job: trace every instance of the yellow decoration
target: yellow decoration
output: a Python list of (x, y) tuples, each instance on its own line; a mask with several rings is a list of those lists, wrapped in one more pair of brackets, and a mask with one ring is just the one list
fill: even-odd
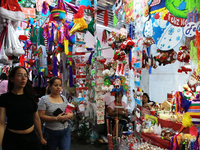
[(74, 24), (74, 25), (70, 31), (69, 32), (70, 36), (71, 35), (75, 32), (81, 28), (81, 24)]
[(182, 124), (184, 127), (191, 127), (193, 124), (191, 120), (191, 116), (187, 113), (185, 113), (183, 117)]
[(196, 75), (199, 76), (200, 74), (200, 60), (198, 60), (197, 63), (197, 68)]
[(81, 28), (78, 30), (83, 30), (87, 28), (88, 28), (88, 24), (85, 22), (84, 18), (77, 18), (79, 19), (74, 19), (73, 23), (76, 24), (81, 24)]
[(150, 119), (155, 121), (156, 123), (157, 124), (158, 124), (158, 120), (157, 117), (150, 115), (145, 114), (145, 119)]
[(64, 51), (67, 56), (69, 52), (68, 46), (69, 42), (68, 40), (64, 40)]
[(79, 19), (74, 19), (73, 24), (74, 22), (74, 25), (70, 31), (69, 32), (70, 36), (71, 35), (78, 30), (83, 30), (87, 28), (88, 28), (88, 24), (85, 22), (84, 18), (77, 18)]

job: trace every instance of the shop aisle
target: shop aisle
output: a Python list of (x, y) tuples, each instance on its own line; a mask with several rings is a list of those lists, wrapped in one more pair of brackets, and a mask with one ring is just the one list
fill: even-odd
[[(73, 142), (71, 146), (71, 150), (81, 150), (79, 149), (84, 150), (89, 150), (87, 149), (92, 150), (104, 150), (108, 149), (108, 145), (106, 144), (101, 144), (103, 145), (97, 144), (92, 144), (94, 145), (90, 144), (83, 144), (75, 143)], [(2, 147), (0, 147), (0, 150), (2, 150)]]
[(72, 142), (71, 146), (71, 150), (104, 150), (108, 149), (108, 144), (101, 144), (97, 143), (91, 144), (81, 144), (73, 142)]

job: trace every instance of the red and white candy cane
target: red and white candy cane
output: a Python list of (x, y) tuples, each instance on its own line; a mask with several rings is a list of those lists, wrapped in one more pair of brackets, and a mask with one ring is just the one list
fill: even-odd
[(48, 38), (44, 38), (44, 43), (47, 50), (48, 48)]
[(31, 32), (30, 34), (30, 30), (28, 33), (27, 40), (30, 40)]

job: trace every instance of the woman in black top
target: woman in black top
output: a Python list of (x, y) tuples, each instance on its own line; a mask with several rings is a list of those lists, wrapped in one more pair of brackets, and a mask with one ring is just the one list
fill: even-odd
[[(2, 145), (3, 150), (41, 150), (41, 144), (47, 144), (43, 137), (41, 129), (41, 124), (37, 109), (37, 100), (34, 95), (31, 83), (28, 78), (28, 71), (23, 67), (19, 66), (12, 69), (9, 75), (8, 88), (8, 92), (0, 96), (0, 145)], [(7, 115), (7, 125), (5, 130), (5, 119)], [(35, 128), (39, 136), (40, 141), (34, 129)]]

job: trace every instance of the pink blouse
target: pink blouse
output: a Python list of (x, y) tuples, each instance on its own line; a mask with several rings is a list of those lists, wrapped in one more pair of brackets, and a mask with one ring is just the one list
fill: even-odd
[(0, 83), (0, 95), (7, 92), (8, 84), (8, 80), (1, 80)]
[(150, 110), (148, 106), (143, 106), (141, 110), (142, 113), (142, 117), (145, 117), (145, 114), (150, 114)]

